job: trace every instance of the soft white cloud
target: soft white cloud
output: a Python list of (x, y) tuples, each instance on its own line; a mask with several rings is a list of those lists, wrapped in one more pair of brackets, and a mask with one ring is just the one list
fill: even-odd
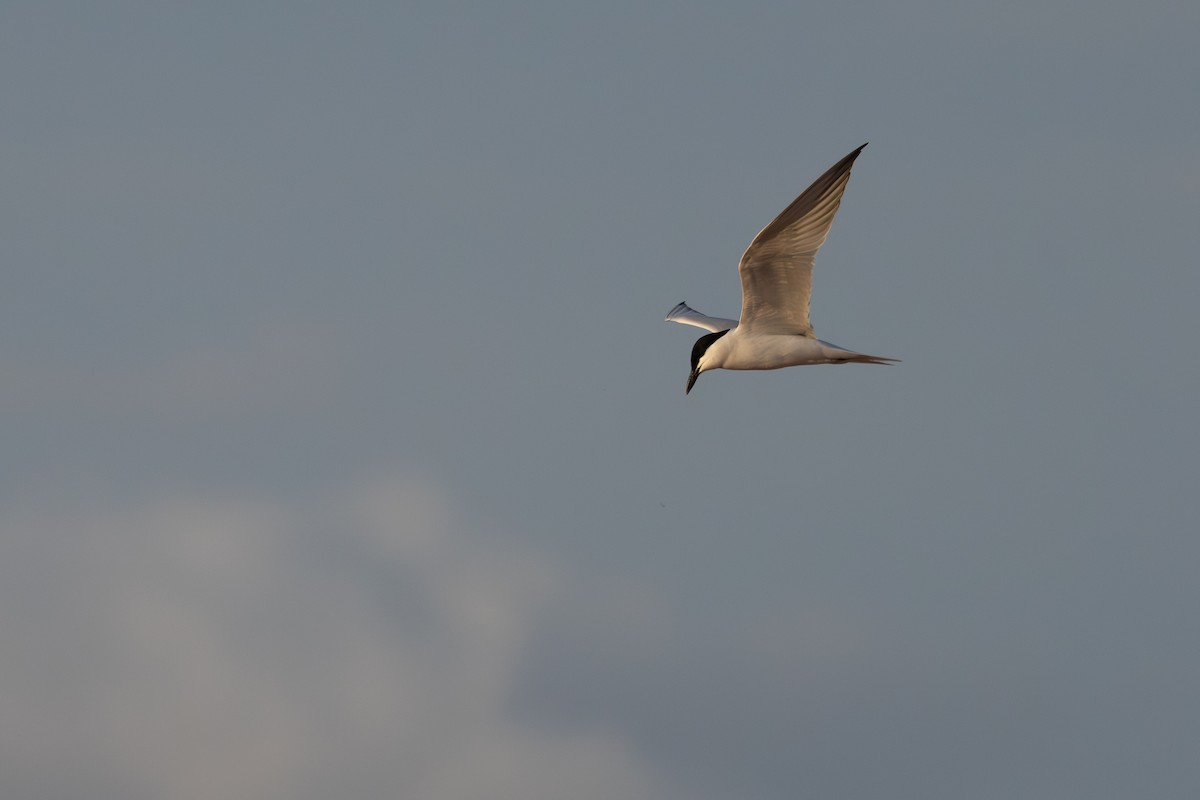
[(507, 708), (522, 654), (536, 621), (558, 600), (567, 577), (561, 564), (470, 528), (436, 485), (405, 477), (390, 476), (299, 501), (175, 495), (121, 509), (34, 507), (3, 514), (0, 556), (0, 793), (6, 796), (165, 798), (421, 797), (430, 800), (662, 797), (628, 743), (609, 731), (546, 732), (513, 718)]

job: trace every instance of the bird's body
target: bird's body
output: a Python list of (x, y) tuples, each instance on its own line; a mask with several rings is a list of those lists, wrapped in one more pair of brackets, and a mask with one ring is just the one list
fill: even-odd
[(813, 337), (791, 334), (776, 334), (744, 335), (741, 327), (733, 329), (712, 344), (704, 356), (705, 369), (748, 370), (768, 370), (795, 366), (819, 364), (837, 364), (851, 362), (874, 363), (878, 358), (846, 350), (830, 343)]
[(857, 363), (887, 364), (897, 359), (865, 355), (838, 347), (815, 337), (808, 315), (814, 257), (827, 236), (849, 178), (850, 168), (865, 145), (861, 146), (834, 165), (754, 238), (739, 263), (743, 300), (740, 319), (707, 317), (680, 302), (665, 319), (706, 329), (711, 332), (697, 340), (692, 352), (692, 367), (687, 386), (689, 392), (699, 374), (712, 369), (747, 370), (767, 370), (799, 365)]

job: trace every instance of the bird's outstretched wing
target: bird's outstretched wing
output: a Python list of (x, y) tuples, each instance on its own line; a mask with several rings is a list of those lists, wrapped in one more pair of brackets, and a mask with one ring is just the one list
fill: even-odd
[(755, 237), (745, 252), (739, 264), (743, 301), (739, 323), (742, 328), (762, 333), (783, 333), (813, 336), (808, 314), (812, 282), (812, 271), (816, 254), (827, 237), (849, 178), (852, 165), (866, 143), (843, 158), (819, 178)]
[(723, 318), (709, 317), (698, 312), (681, 302), (673, 308), (667, 316), (666, 321), (676, 322), (702, 328), (711, 332), (725, 331), (737, 327), (739, 321)]

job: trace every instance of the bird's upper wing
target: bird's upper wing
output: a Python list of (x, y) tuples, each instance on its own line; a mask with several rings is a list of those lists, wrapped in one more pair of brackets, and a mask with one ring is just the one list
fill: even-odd
[(681, 302), (667, 315), (666, 320), (699, 327), (712, 332), (725, 331), (737, 327), (739, 321), (723, 318), (709, 317), (698, 312)]
[(766, 333), (785, 333), (813, 336), (808, 313), (815, 256), (828, 234), (849, 178), (852, 165), (866, 143), (843, 158), (819, 178), (754, 238), (742, 257), (739, 266), (743, 298), (740, 322), (741, 328)]

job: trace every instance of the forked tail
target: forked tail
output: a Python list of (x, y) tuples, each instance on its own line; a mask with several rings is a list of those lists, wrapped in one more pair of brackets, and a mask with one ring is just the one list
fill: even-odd
[(875, 364), (888, 365), (900, 362), (900, 359), (873, 356), (864, 354), (852, 353), (848, 353), (846, 357), (837, 359), (839, 363), (851, 362), (856, 363)]

